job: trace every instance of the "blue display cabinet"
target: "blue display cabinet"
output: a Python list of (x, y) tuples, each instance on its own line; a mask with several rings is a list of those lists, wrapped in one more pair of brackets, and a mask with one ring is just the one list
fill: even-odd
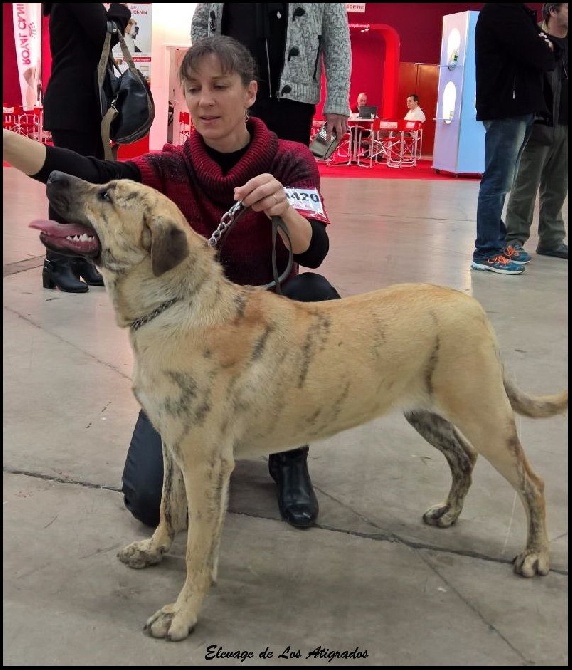
[(436, 127), (433, 157), (433, 168), (455, 174), (481, 174), (484, 170), (484, 128), (481, 122), (476, 121), (475, 96), (475, 27), (479, 12), (475, 11), (468, 11), (444, 16), (440, 62)]

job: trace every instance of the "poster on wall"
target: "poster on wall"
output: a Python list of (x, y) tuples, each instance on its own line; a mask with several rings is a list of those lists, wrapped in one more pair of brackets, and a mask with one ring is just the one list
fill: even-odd
[(365, 11), (366, 3), (345, 3), (347, 13), (364, 13)]
[(39, 103), (40, 95), (41, 53), (41, 3), (12, 3), (13, 15), (14, 36), (17, 58), (17, 62), (23, 109), (32, 109)]
[[(151, 43), (152, 27), (151, 23), (152, 13), (152, 3), (126, 3), (131, 12), (131, 18), (125, 32), (125, 42), (133, 59), (135, 65), (150, 83), (151, 73)], [(124, 70), (128, 67), (123, 61), (123, 56), (120, 45), (116, 45), (113, 50), (113, 55), (120, 70)]]

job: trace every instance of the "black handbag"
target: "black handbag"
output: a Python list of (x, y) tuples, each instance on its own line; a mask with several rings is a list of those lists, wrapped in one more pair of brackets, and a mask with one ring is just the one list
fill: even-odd
[[(143, 74), (136, 68), (119, 27), (112, 21), (108, 21), (107, 32), (97, 72), (97, 87), (100, 103), (102, 140), (106, 159), (116, 158), (118, 145), (136, 142), (148, 134), (155, 116), (155, 107), (150, 88)], [(124, 60), (128, 67), (124, 72), (120, 71), (111, 54), (111, 37), (117, 35), (122, 51)]]

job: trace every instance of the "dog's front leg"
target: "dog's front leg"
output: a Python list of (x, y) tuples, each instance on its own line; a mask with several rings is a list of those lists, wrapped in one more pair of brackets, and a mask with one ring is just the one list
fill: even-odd
[(177, 533), (187, 527), (187, 501), (182, 473), (169, 448), (163, 442), (163, 463), (164, 469), (162, 495), (160, 506), (160, 522), (151, 538), (145, 540), (132, 543), (121, 550), (118, 554), (119, 559), (130, 567), (138, 569), (161, 563), (163, 554), (169, 550)]
[(230, 476), (234, 466), (233, 458), (213, 454), (199, 462), (195, 457), (184, 461), (183, 468), (190, 518), (187, 541), (186, 556), (186, 580), (176, 602), (160, 609), (148, 620), (145, 629), (151, 636), (176, 641), (186, 638), (196, 624), (202, 602), (216, 573), (219, 546), (226, 506), (227, 494)]

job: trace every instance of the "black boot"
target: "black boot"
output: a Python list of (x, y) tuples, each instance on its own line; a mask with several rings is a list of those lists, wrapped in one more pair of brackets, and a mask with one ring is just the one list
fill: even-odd
[(81, 257), (74, 260), (74, 271), (78, 278), (80, 277), (90, 286), (104, 286), (103, 278), (91, 260)]
[(279, 509), (284, 520), (298, 528), (307, 528), (313, 525), (317, 518), (319, 509), (318, 502), (313, 489), (307, 466), (307, 456), (310, 449), (306, 446), (293, 450), (269, 455), (268, 465), (270, 474), (276, 483), (278, 490), (278, 501)]
[(64, 292), (79, 293), (84, 293), (88, 291), (88, 285), (78, 279), (73, 270), (74, 258), (52, 251), (47, 251), (43, 266), (42, 277), (43, 287), (51, 289), (58, 288)]

